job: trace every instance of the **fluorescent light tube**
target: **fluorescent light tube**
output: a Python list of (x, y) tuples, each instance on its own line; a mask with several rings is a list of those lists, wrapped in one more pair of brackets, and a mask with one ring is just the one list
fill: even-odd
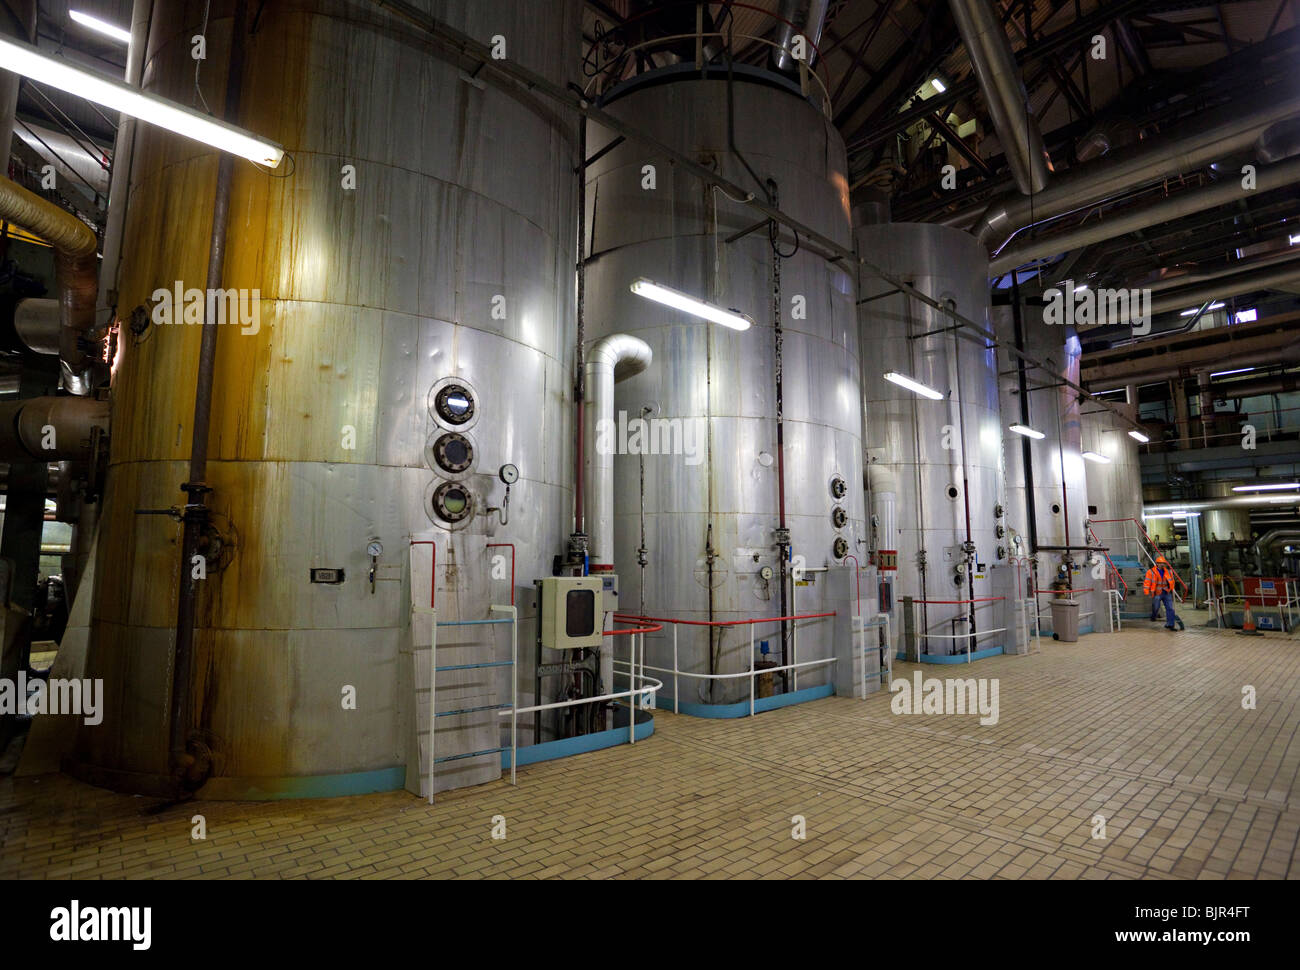
[(121, 42), (129, 44), (131, 37), (130, 32), (98, 18), (76, 10), (71, 10), (68, 14), (73, 21), (83, 26)]
[(73, 65), (64, 59), (43, 54), (31, 45), (0, 36), (0, 67), (229, 153), (272, 168), (278, 167), (284, 153), (282, 147), (275, 143), (252, 135), (241, 129), (178, 104), (140, 91), (121, 81)]
[(1019, 424), (1010, 426), (1009, 430), (1021, 435), (1035, 439), (1041, 439), (1045, 438), (1045, 434), (1028, 427)]
[(937, 93), (944, 93), (947, 89), (945, 84), (938, 78), (931, 79), (931, 84)]
[(1252, 367), (1245, 367), (1247, 368), (1242, 368), (1219, 372), (1215, 372), (1210, 375), (1212, 377), (1224, 376), (1249, 372), (1253, 372), (1256, 368)]
[[(1226, 305), (1222, 302), (1212, 302), (1206, 309), (1206, 313), (1214, 310), (1223, 308)], [(1186, 317), (1194, 315), (1199, 312), (1199, 308), (1191, 308), (1180, 313), (1180, 316)]]
[(1141, 443), (1147, 443), (1150, 441), (1149, 437), (1141, 432), (1135, 430), (1131, 430), (1127, 432), (1130, 437)]
[(1085, 451), (1081, 453), (1083, 458), (1098, 463), (1111, 463), (1111, 459), (1101, 454), (1090, 451)]
[(633, 293), (661, 304), (669, 306), (739, 331), (748, 330), (753, 323), (752, 319), (738, 311), (725, 309), (641, 277), (630, 284)]
[(1300, 482), (1293, 482), (1291, 483), (1268, 484), (1236, 486), (1231, 489), (1235, 492), (1262, 491), (1270, 491), (1300, 488)]
[(934, 400), (941, 400), (945, 398), (943, 394), (904, 375), (893, 372), (887, 372), (883, 374), (884, 379), (922, 396)]

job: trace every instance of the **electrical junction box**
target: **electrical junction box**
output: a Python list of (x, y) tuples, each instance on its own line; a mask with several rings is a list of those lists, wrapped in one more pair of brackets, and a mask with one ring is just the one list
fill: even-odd
[(607, 613), (616, 612), (618, 608), (618, 578), (616, 574), (610, 573), (605, 573), (600, 576), (602, 587), (602, 612)]
[(601, 576), (574, 577), (545, 577), (541, 581), (540, 607), (541, 611), (540, 636), (543, 647), (560, 650), (599, 647), (603, 638), (603, 580)]

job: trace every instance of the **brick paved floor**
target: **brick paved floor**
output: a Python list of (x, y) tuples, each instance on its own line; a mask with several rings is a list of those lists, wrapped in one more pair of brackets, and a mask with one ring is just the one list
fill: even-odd
[[(658, 714), (654, 738), (635, 744), (520, 770), (517, 789), (503, 782), (443, 795), (433, 807), (404, 792), (332, 800), (255, 803), (197, 802), (156, 811), (156, 803), (94, 789), (61, 776), (0, 779), (0, 877), (341, 877), (677, 877), (1278, 878), (1299, 876), (1300, 639), (1274, 635), (1253, 639), (1193, 628), (1176, 635), (1136, 622), (1124, 634), (1087, 636), (1076, 645), (1045, 642), (1040, 655), (990, 658), (969, 668), (925, 668), (926, 675), (998, 677), (1001, 720), (982, 728), (974, 715), (895, 716), (885, 693), (864, 702), (832, 698), (743, 720), (712, 721)], [(207, 841), (191, 841), (191, 816), (206, 816)], [(1256, 688), (1256, 710), (1242, 710), (1242, 686)], [(492, 840), (493, 816), (505, 816), (507, 838)], [(806, 819), (806, 840), (791, 838), (794, 815)], [(1106, 819), (1106, 839), (1091, 837), (1097, 815)]]

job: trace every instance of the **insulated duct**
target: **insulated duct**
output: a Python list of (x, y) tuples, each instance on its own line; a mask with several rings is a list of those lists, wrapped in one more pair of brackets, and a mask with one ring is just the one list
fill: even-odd
[(1300, 113), (1300, 91), (1285, 96), (1256, 98), (1249, 107), (1233, 103), (1202, 117), (1179, 133), (1154, 137), (1127, 149), (1114, 152), (1091, 164), (1080, 166), (1055, 179), (1052, 185), (1031, 197), (1008, 195), (994, 200), (970, 229), (991, 254), (999, 253), (1015, 234), (1030, 226), (1099, 202), (1154, 181), (1188, 172), (1256, 145), (1261, 136), (1270, 126)]
[(1241, 178), (1231, 177), (1209, 187), (1181, 193), (1157, 203), (1133, 208), (1058, 234), (1031, 239), (1018, 246), (1006, 248), (990, 262), (990, 276), (1001, 275), (1035, 259), (1049, 257), (1214, 208), (1250, 196), (1300, 182), (1300, 157), (1258, 169), (1255, 189), (1243, 189)]
[(778, 24), (774, 38), (780, 49), (773, 49), (772, 60), (777, 70), (790, 71), (795, 69), (797, 62), (791, 52), (794, 37), (798, 34), (803, 36), (811, 43), (807, 61), (811, 64), (815, 57), (815, 49), (820, 41), (830, 0), (783, 0), (776, 15), (784, 21)]
[(46, 396), (0, 403), (0, 462), (26, 462), (85, 461), (89, 459), (94, 427), (106, 433), (109, 426), (109, 402), (89, 397)]
[(1270, 530), (1261, 536), (1253, 545), (1252, 551), (1257, 557), (1272, 546), (1286, 541), (1295, 540), (1300, 541), (1300, 529), (1292, 528), (1279, 528)]
[(616, 447), (598, 447), (602, 430), (615, 428), (614, 403), (614, 383), (644, 371), (653, 360), (652, 349), (643, 339), (626, 334), (611, 334), (597, 341), (588, 354), (586, 365), (586, 385), (588, 398), (585, 455), (586, 526), (589, 531), (590, 562), (592, 566), (612, 566), (614, 560), (613, 537), (613, 460)]
[(987, 0), (950, 0), (951, 9), (1010, 169), (1021, 194), (1041, 193), (1048, 185), (1050, 177), (1049, 160), (1037, 122), (1031, 110), (1008, 39), (1001, 26), (1001, 20)]
[(92, 389), (91, 360), (82, 347), (82, 338), (93, 327), (96, 283), (98, 241), (93, 231), (77, 217), (28, 191), (7, 178), (0, 177), (0, 219), (10, 222), (45, 240), (55, 249), (60, 323), (59, 346), (62, 387), (76, 395), (88, 395)]
[(61, 328), (60, 311), (60, 301), (48, 298), (29, 298), (18, 301), (14, 306), (12, 324), (17, 337), (31, 352), (43, 355), (53, 355), (59, 353)]

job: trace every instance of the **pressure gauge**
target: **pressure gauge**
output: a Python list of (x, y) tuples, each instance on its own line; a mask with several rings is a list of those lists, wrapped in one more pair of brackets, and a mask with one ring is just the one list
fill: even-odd
[(367, 550), (367, 555), (373, 558), (378, 558), (382, 555), (383, 549), (382, 543), (377, 539), (373, 539), (368, 543)]
[(499, 470), (499, 477), (502, 482), (507, 485), (512, 485), (518, 480), (519, 474), (517, 467), (513, 464), (508, 463), (501, 466)]
[(773, 568), (769, 565), (765, 565), (760, 568), (759, 574), (760, 578), (765, 581), (770, 581), (772, 578), (774, 573)]

